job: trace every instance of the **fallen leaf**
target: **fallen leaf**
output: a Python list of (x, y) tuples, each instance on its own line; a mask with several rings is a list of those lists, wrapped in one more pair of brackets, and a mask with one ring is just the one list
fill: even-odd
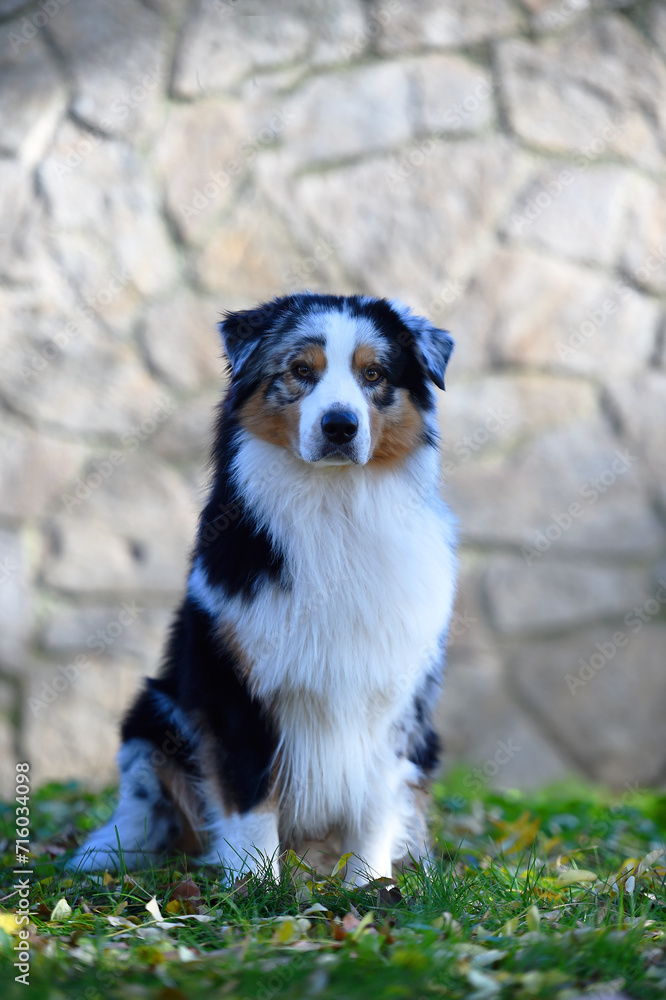
[(63, 898), (59, 899), (51, 913), (49, 919), (50, 921), (67, 919), (72, 915), (72, 910), (67, 901)]
[(16, 919), (17, 915), (15, 912), (0, 912), (0, 929), (10, 935), (17, 934), (20, 928), (26, 924), (18, 923)]
[(592, 882), (597, 880), (597, 874), (591, 871), (582, 869), (569, 869), (559, 874), (556, 880), (556, 884), (561, 887), (576, 883)]
[(189, 878), (171, 886), (172, 891), (171, 894), (173, 899), (201, 899), (201, 891), (198, 885), (190, 878)]
[(348, 852), (350, 853), (343, 854), (336, 863), (331, 872), (330, 878), (337, 877), (341, 871), (345, 868), (349, 860), (352, 856), (353, 852)]
[(156, 899), (154, 896), (146, 905), (145, 903), (145, 908), (155, 920), (162, 921), (163, 919), (161, 911)]
[(533, 905), (528, 910), (526, 914), (526, 922), (529, 931), (539, 931), (541, 918), (537, 905)]

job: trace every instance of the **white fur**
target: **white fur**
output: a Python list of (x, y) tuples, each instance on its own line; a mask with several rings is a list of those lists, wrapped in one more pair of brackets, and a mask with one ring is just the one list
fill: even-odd
[(202, 860), (206, 863), (224, 866), (227, 881), (232, 881), (232, 877), (251, 871), (270, 869), (276, 878), (279, 873), (279, 838), (276, 812), (269, 810), (254, 810), (242, 815), (235, 813), (226, 816), (221, 809), (212, 809), (206, 826), (211, 838), (211, 844)]
[[(396, 802), (410, 796), (409, 783), (416, 780), (416, 768), (398, 755), (402, 749), (399, 722), (410, 708), (415, 691), (438, 661), (454, 594), (454, 561), (451, 517), (437, 495), (438, 471), (435, 450), (423, 446), (400, 467), (367, 469), (355, 465), (342, 468), (307, 465), (278, 447), (245, 434), (233, 470), (244, 496), (288, 559), (292, 588), (271, 587), (251, 601), (227, 597), (207, 583), (199, 566), (191, 584), (203, 606), (215, 609), (251, 655), (253, 693), (272, 705), (280, 738), (281, 781), (280, 828), (304, 836), (318, 836), (334, 825), (342, 825), (346, 848), (359, 854), (371, 869), (385, 875), (406, 841), (407, 806), (396, 809)], [(265, 475), (267, 466), (275, 470), (267, 489)]]
[[(78, 871), (115, 870), (119, 869), (121, 856), (127, 868), (142, 868), (160, 859), (164, 831), (161, 823), (157, 829), (151, 819), (151, 810), (163, 797), (163, 792), (150, 759), (155, 750), (152, 744), (145, 740), (133, 739), (122, 745), (117, 757), (121, 775), (120, 798), (113, 816), (109, 822), (91, 834), (85, 844), (67, 861), (67, 867)], [(147, 797), (137, 797), (136, 792), (139, 786), (147, 793)]]
[(353, 447), (355, 461), (363, 465), (368, 461), (371, 446), (370, 415), (368, 392), (364, 391), (352, 369), (352, 360), (355, 348), (361, 343), (371, 343), (377, 339), (377, 332), (370, 322), (353, 319), (345, 313), (334, 312), (321, 314), (307, 320), (307, 331), (313, 335), (322, 334), (326, 337), (326, 369), (319, 382), (301, 403), (299, 431), (299, 445), (301, 457), (308, 462), (320, 461), (324, 464), (350, 464), (346, 459), (322, 459), (321, 453), (325, 440), (321, 427), (321, 420), (326, 411), (337, 408), (343, 408), (350, 411), (357, 417), (359, 424)]

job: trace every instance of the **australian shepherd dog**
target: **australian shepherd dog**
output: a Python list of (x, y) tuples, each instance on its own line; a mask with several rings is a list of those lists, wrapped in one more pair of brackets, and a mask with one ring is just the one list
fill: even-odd
[(428, 785), (440, 752), (431, 717), (442, 679), (444, 650), (455, 585), (454, 520), (439, 495), (437, 396), (453, 346), (451, 337), (395, 300), (302, 293), (281, 297), (254, 309), (227, 314), (220, 328), (230, 366), (229, 386), (219, 412), (211, 488), (201, 517), (185, 596), (176, 615), (159, 677), (147, 680), (122, 724), (120, 800), (114, 815), (72, 858), (69, 866), (84, 870), (145, 866), (178, 847), (221, 867), (224, 879), (256, 869), (277, 871), (285, 845), (338, 832), (349, 883), (389, 875), (398, 863), (426, 861), (429, 853), (426, 819)]

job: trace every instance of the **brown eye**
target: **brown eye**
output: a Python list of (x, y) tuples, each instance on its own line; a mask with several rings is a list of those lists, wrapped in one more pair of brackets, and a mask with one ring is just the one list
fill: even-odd
[(382, 377), (382, 373), (379, 368), (371, 366), (365, 369), (364, 373), (364, 377), (367, 382), (374, 383), (378, 382)]
[(308, 365), (302, 364), (298, 364), (293, 367), (293, 371), (298, 377), (303, 378), (308, 378), (312, 376), (312, 372)]

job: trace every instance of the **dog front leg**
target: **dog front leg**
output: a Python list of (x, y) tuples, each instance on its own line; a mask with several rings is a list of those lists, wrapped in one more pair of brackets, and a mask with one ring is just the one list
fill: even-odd
[(226, 812), (220, 808), (209, 814), (206, 825), (210, 838), (210, 844), (202, 859), (203, 863), (223, 866), (225, 880), (232, 884), (234, 879), (250, 872), (270, 874), (277, 879), (279, 875), (279, 843), (277, 810), (267, 803), (243, 813), (237, 812)]

